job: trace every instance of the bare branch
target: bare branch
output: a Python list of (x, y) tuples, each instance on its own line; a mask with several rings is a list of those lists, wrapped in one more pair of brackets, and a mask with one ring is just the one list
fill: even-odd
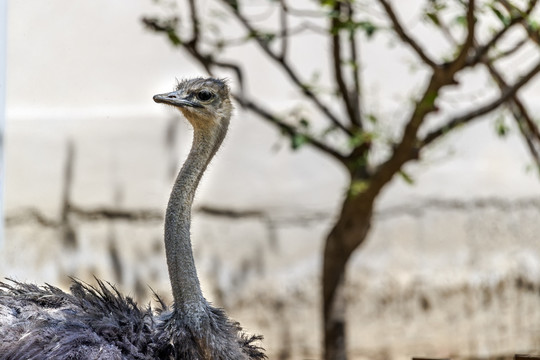
[(287, 60), (274, 53), (267, 42), (258, 35), (259, 32), (255, 29), (247, 19), (234, 4), (231, 0), (221, 0), (226, 6), (230, 8), (233, 14), (249, 33), (254, 35), (256, 41), (261, 49), (273, 60), (278, 63), (288, 76), (291, 81), (302, 91), (304, 95), (318, 107), (334, 125), (350, 136), (353, 136), (353, 133), (339, 121), (329, 108), (324, 105), (316, 94), (307, 87), (300, 79), (296, 72), (292, 69)]
[[(516, 93), (512, 98), (509, 107), (530, 152), (531, 156), (535, 162), (538, 170), (540, 173), (540, 154), (534, 144), (535, 140), (540, 145), (540, 132), (526, 108)], [(501, 90), (502, 92), (509, 87), (502, 76), (495, 68), (492, 62), (485, 60), (483, 62), (488, 69), (491, 75), (498, 85)]]
[[(282, 121), (276, 116), (269, 111), (265, 109), (260, 105), (250, 100), (245, 96), (243, 86), (241, 86), (241, 93), (232, 95), (235, 99), (242, 107), (246, 108), (260, 116), (264, 119), (276, 125), (289, 136), (301, 136), (305, 138), (307, 143), (321, 151), (333, 157), (340, 162), (345, 164), (346, 158), (336, 150), (307, 134), (299, 132), (295, 127)], [(220, 62), (207, 62), (200, 59), (204, 58), (196, 58), (205, 68), (209, 75), (213, 76), (212, 68), (213, 66), (229, 68), (234, 70), (237, 74), (240, 84), (241, 84), (243, 78), (243, 74), (240, 66), (232, 63)]]
[[(428, 114), (436, 109), (434, 101), (438, 92), (443, 86), (447, 85), (452, 81), (453, 73), (440, 70), (435, 71), (423, 96), (418, 102), (412, 115), (405, 128), (401, 142), (397, 144), (391, 157), (377, 168), (373, 173), (370, 184), (370, 191), (378, 192), (383, 186), (385, 186), (406, 162), (413, 159), (417, 159), (420, 150), (435, 140), (457, 127), (492, 111), (509, 100), (540, 71), (540, 61), (531, 70), (512, 86), (503, 91), (499, 97), (485, 105), (477, 108), (467, 113), (457, 117), (452, 118), (439, 128), (429, 133), (421, 140), (417, 139), (417, 133), (418, 129)], [(441, 78), (444, 74), (445, 78)]]
[[(499, 1), (507, 8), (511, 15), (509, 22), (504, 26), (487, 42), (483, 45), (478, 47), (477, 48), (474, 55), (466, 61), (468, 65), (474, 65), (481, 61), (483, 57), (487, 54), (490, 49), (494, 47), (497, 42), (515, 25), (524, 21), (530, 14), (537, 4), (538, 0), (530, 0), (528, 7), (524, 12), (514, 7), (504, 0)], [(536, 33), (538, 39), (538, 36), (535, 30), (531, 32)]]
[(515, 53), (521, 49), (526, 43), (527, 45), (527, 38), (523, 38), (525, 39), (522, 39), (516, 43), (511, 47), (499, 53), (492, 57), (490, 57), (490, 63), (494, 63), (498, 60), (505, 58)]
[(243, 73), (239, 65), (238, 65), (234, 63), (222, 61), (214, 61), (213, 64), (219, 67), (229, 69), (235, 72), (238, 82), (239, 85), (242, 92), (246, 89), (245, 88)]
[(536, 148), (534, 144), (534, 140), (531, 136), (529, 132), (523, 127), (521, 122), (516, 118), (517, 121), (521, 132), (524, 138), (532, 158), (535, 163), (537, 171), (538, 171), (540, 175), (540, 153)]
[(458, 42), (452, 33), (449, 27), (448, 26), (442, 19), (438, 18), (437, 21), (438, 21), (438, 25), (441, 30), (442, 33), (451, 45), (456, 46), (458, 45)]
[(540, 151), (536, 148), (535, 143), (540, 144), (540, 138), (538, 135), (538, 129), (536, 125), (533, 121), (525, 107), (523, 103), (517, 97), (511, 105), (510, 109), (524, 139), (530, 154), (537, 167), (537, 170), (540, 174)]
[(401, 24), (397, 16), (389, 2), (386, 0), (377, 0), (380, 2), (389, 18), (395, 31), (401, 40), (412, 48), (415, 52), (420, 58), (423, 62), (432, 68), (436, 68), (437, 64), (428, 56), (417, 42), (411, 37), (407, 33)]
[(509, 26), (506, 26), (502, 28), (494, 35), (492, 37), (488, 42), (483, 45), (478, 47), (474, 55), (467, 61), (468, 65), (472, 66), (478, 63), (487, 53), (502, 37), (510, 28), (521, 20), (517, 18), (513, 18), (510, 22)]
[(448, 72), (441, 68), (437, 68), (433, 73), (425, 91), (422, 97), (417, 102), (413, 112), (405, 127), (401, 140), (394, 148), (392, 155), (383, 163), (375, 169), (371, 178), (370, 189), (370, 193), (377, 194), (393, 177), (407, 161), (416, 158), (418, 152), (416, 148), (418, 130), (428, 114), (436, 110), (435, 101), (441, 88), (453, 82), (453, 73)]
[[(326, 36), (328, 35), (326, 29), (308, 21), (304, 21), (294, 27), (290, 27), (279, 33), (275, 34), (275, 39), (283, 39), (283, 32), (290, 39), (292, 37), (305, 32), (310, 31), (317, 34)], [(237, 38), (221, 39), (206, 41), (205, 43), (215, 48), (218, 47), (227, 47), (238, 46), (243, 45), (251, 40), (249, 37), (243, 36)], [(204, 42), (203, 38), (200, 42)]]
[[(211, 55), (201, 53), (197, 47), (197, 40), (192, 40), (180, 43), (204, 68), (209, 75), (214, 76), (213, 71), (214, 66), (233, 70), (236, 74), (241, 89), (241, 93), (232, 95), (235, 99), (242, 107), (246, 108), (260, 116), (264, 119), (276, 125), (289, 136), (302, 136), (306, 142), (319, 150), (333, 157), (340, 162), (346, 164), (346, 157), (336, 150), (307, 134), (299, 132), (295, 127), (282, 121), (276, 116), (258, 104), (247, 98), (244, 93), (243, 78), (244, 80), (243, 72), (240, 66), (234, 63), (214, 60)], [(169, 33), (175, 30), (170, 28), (171, 24), (162, 24), (158, 21), (154, 19), (143, 18), (143, 22), (155, 31)], [(197, 16), (197, 12), (191, 12), (191, 16)], [(193, 23), (199, 23), (198, 19), (193, 21)], [(191, 10), (196, 9), (194, 6)]]
[[(540, 143), (540, 131), (538, 127), (532, 118), (529, 114), (525, 106), (516, 93), (511, 99), (513, 104), (510, 107), (512, 111), (516, 118), (521, 118), (525, 123), (527, 129)], [(506, 82), (502, 76), (495, 68), (492, 62), (488, 60), (484, 60), (483, 62), (489, 70), (490, 74), (493, 78), (501, 90), (504, 91), (509, 88)]]
[(192, 39), (189, 41), (192, 42), (195, 47), (199, 40), (200, 34), (200, 22), (198, 14), (196, 5), (195, 4), (195, 0), (189, 0), (189, 6), (191, 14), (192, 28)]
[[(480, 59), (486, 66), (502, 92), (507, 90), (508, 86), (503, 78), (494, 67), (493, 62), (508, 55), (512, 54), (519, 49), (526, 43), (526, 39), (522, 39), (512, 47), (493, 58), (489, 59), (482, 55), (486, 53), (502, 36), (509, 28), (515, 24), (520, 23), (525, 27), (529, 34), (529, 36), (533, 41), (538, 38), (538, 33), (532, 30), (525, 21), (524, 21), (536, 5), (536, 0), (530, 2), (527, 10), (523, 12), (511, 5), (505, 0), (500, 1), (506, 8), (509, 13), (513, 14), (511, 21), (492, 38), (487, 44), (480, 48), (475, 57), (476, 62)], [(540, 133), (538, 128), (532, 119), (523, 103), (521, 101), (517, 93), (514, 93), (508, 106), (509, 107), (528, 148), (531, 155), (537, 166), (538, 171), (540, 171), (540, 154), (534, 144), (535, 140), (540, 143)]]
[[(537, 0), (530, 0), (528, 8), (521, 17), (520, 23), (524, 28), (527, 32), (529, 37), (532, 41), (538, 45), (540, 45), (540, 34), (537, 29), (534, 29), (529, 23), (525, 21), (532, 11), (537, 4)], [(516, 7), (512, 4), (505, 0), (500, 0), (500, 3), (510, 12), (516, 12), (520, 14), (522, 13), (521, 10)]]
[(182, 44), (192, 55), (196, 59), (200, 62), (208, 73), (212, 75), (211, 67), (215, 65), (222, 68), (229, 69), (235, 72), (241, 91), (244, 92), (244, 82), (243, 73), (239, 66), (236, 64), (223, 61), (214, 60), (210, 54), (204, 54), (198, 50), (198, 45), (200, 38), (200, 21), (195, 2), (195, 0), (189, 0), (190, 16), (192, 23), (192, 39), (189, 41)]
[(281, 52), (280, 57), (284, 59), (286, 58), (289, 38), (288, 33), (288, 17), (287, 13), (288, 9), (285, 0), (280, 0), (280, 25), (281, 29), (280, 33), (281, 41)]
[(344, 3), (336, 0), (334, 7), (334, 14), (331, 19), (330, 32), (332, 35), (332, 56), (334, 76), (343, 100), (347, 114), (352, 124), (360, 126), (359, 120), (355, 115), (355, 111), (354, 111), (351, 97), (351, 93), (344, 79), (342, 68), (343, 59), (341, 51), (341, 26), (342, 26), (340, 18), (343, 9)]
[(522, 102), (517, 97), (515, 100), (515, 106), (514, 113), (519, 115), (518, 117), (522, 118), (525, 124), (525, 127), (527, 130), (536, 140), (540, 145), (540, 132), (538, 127), (528, 112), (526, 108)]
[[(352, 75), (354, 87), (350, 97), (353, 108), (354, 114), (353, 118), (356, 125), (361, 127), (362, 124), (360, 82), (359, 70), (360, 66), (357, 47), (356, 31), (352, 28), (349, 33), (349, 42), (351, 55), (352, 67)], [(352, 5), (346, 2), (348, 11), (348, 17), (349, 21), (354, 21), (354, 11)]]
[(453, 129), (483, 115), (487, 114), (509, 100), (540, 71), (540, 61), (531, 70), (512, 86), (505, 89), (499, 97), (485, 105), (475, 109), (467, 113), (449, 120), (441, 127), (427, 134), (421, 142), (419, 148), (421, 148), (427, 145)]
[(344, 164), (346, 163), (346, 157), (336, 150), (307, 134), (299, 132), (295, 127), (281, 120), (261, 105), (254, 102), (243, 96), (234, 93), (233, 96), (238, 103), (243, 107), (252, 111), (266, 120), (277, 126), (289, 136), (303, 136), (309, 144), (321, 151), (331, 156), (340, 162)]
[(464, 41), (459, 54), (453, 62), (453, 66), (455, 66), (458, 68), (462, 68), (466, 62), (469, 52), (472, 48), (474, 44), (475, 32), (475, 22), (476, 24), (475, 15), (475, 0), (469, 0), (466, 17), (467, 21), (467, 35)]

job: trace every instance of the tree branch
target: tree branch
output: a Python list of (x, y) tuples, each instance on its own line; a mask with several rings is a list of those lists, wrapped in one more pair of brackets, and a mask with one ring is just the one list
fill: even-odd
[(453, 74), (442, 68), (435, 69), (424, 93), (420, 100), (418, 100), (409, 120), (406, 125), (400, 142), (394, 148), (392, 155), (386, 161), (376, 168), (372, 175), (369, 188), (366, 192), (375, 197), (380, 191), (394, 176), (408, 160), (414, 159), (417, 152), (415, 151), (417, 139), (417, 133), (419, 128), (428, 114), (436, 110), (435, 101), (441, 88), (453, 82)]
[(488, 113), (495, 109), (510, 99), (540, 71), (540, 62), (538, 62), (531, 70), (512, 86), (505, 89), (499, 97), (483, 106), (480, 107), (460, 116), (454, 118), (448, 121), (441, 127), (428, 133), (420, 143), (419, 149), (424, 147), (448, 132), (459, 126), (469, 122), (472, 120)]
[(343, 9), (344, 4), (340, 1), (336, 1), (333, 10), (334, 14), (331, 18), (331, 22), (329, 32), (331, 34), (332, 44), (332, 60), (335, 80), (344, 103), (347, 114), (352, 124), (356, 126), (360, 126), (359, 120), (355, 115), (355, 110), (354, 112), (350, 91), (344, 79), (342, 68), (343, 59), (341, 51), (341, 31), (342, 23), (340, 19)]
[(289, 35), (288, 37), (288, 16), (287, 14), (288, 10), (286, 0), (279, 0), (280, 4), (280, 26), (281, 50), (280, 57), (285, 59), (287, 55)]
[(497, 42), (508, 32), (510, 28), (519, 23), (523, 23), (525, 19), (534, 9), (538, 1), (539, 0), (532, 0), (530, 1), (527, 9), (523, 12), (509, 4), (504, 0), (499, 0), (504, 6), (508, 6), (507, 9), (512, 15), (510, 21), (494, 35), (491, 38), (488, 42), (481, 46), (477, 47), (474, 55), (466, 61), (468, 65), (473, 66), (480, 62), (490, 49), (494, 47)]
[[(509, 107), (525, 141), (531, 155), (536, 164), (538, 172), (540, 172), (540, 154), (534, 144), (535, 140), (540, 145), (540, 132), (517, 93), (512, 96)], [(509, 87), (502, 76), (495, 68), (493, 64), (490, 60), (484, 60), (483, 62), (486, 66), (502, 92)]]
[(442, 69), (435, 71), (423, 96), (417, 104), (413, 113), (405, 128), (401, 142), (397, 144), (391, 157), (377, 168), (373, 173), (370, 183), (370, 188), (369, 192), (377, 194), (380, 189), (393, 178), (393, 177), (407, 161), (418, 158), (419, 151), (426, 146), (443, 135), (459, 126), (490, 112), (510, 99), (540, 71), (540, 61), (531, 70), (512, 86), (507, 88), (499, 97), (485, 105), (477, 108), (467, 113), (449, 120), (444, 125), (429, 133), (421, 140), (417, 140), (417, 133), (418, 129), (428, 114), (436, 109), (434, 102), (439, 91), (442, 87), (451, 83), (454, 73), (450, 72), (446, 72)]
[[(197, 40), (192, 40), (180, 43), (204, 68), (209, 75), (214, 76), (213, 71), (213, 67), (220, 67), (233, 70), (237, 75), (241, 90), (241, 94), (232, 94), (236, 101), (243, 107), (252, 111), (266, 120), (276, 125), (289, 136), (301, 136), (311, 145), (321, 151), (333, 157), (344, 165), (347, 158), (336, 150), (307, 134), (299, 132), (295, 127), (282, 121), (276, 116), (258, 104), (248, 99), (244, 94), (243, 77), (243, 72), (240, 66), (234, 63), (222, 61), (216, 61), (209, 55), (202, 54), (197, 48)], [(143, 23), (157, 32), (163, 32), (169, 34), (175, 30), (171, 28), (172, 24), (166, 22), (162, 23), (155, 19), (144, 18)]]
[(527, 32), (529, 37), (532, 41), (538, 45), (540, 45), (540, 32), (532, 27), (529, 23), (525, 21), (537, 4), (538, 0), (532, 0), (529, 2), (529, 6), (527, 10), (523, 12), (518, 8), (513, 5), (506, 0), (499, 0), (502, 5), (510, 12), (516, 12), (520, 14), (521, 19), (520, 23)]
[(397, 16), (389, 2), (386, 0), (377, 0), (380, 2), (389, 18), (395, 31), (401, 40), (412, 48), (422, 61), (430, 67), (435, 69), (438, 65), (428, 56), (417, 42), (411, 37), (407, 33), (401, 24)]
[[(293, 27), (290, 27), (279, 33), (275, 34), (275, 39), (283, 39), (283, 33), (289, 39), (296, 35), (309, 31), (317, 34), (326, 36), (327, 32), (326, 28), (321, 27), (311, 22), (307, 21), (304, 21)], [(211, 40), (205, 43), (215, 48), (220, 47), (227, 47), (238, 46), (243, 45), (250, 41), (250, 38), (243, 36), (242, 37), (225, 39)], [(201, 39), (201, 43), (205, 40)]]
[(466, 17), (467, 21), (467, 34), (462, 46), (460, 52), (456, 58), (451, 64), (459, 69), (463, 68), (463, 67), (474, 44), (475, 32), (475, 22), (476, 24), (475, 15), (475, 0), (469, 0)]
[(235, 99), (243, 108), (247, 108), (271, 123), (279, 127), (283, 131), (291, 137), (300, 135), (305, 138), (307, 142), (319, 150), (331, 156), (343, 164), (346, 164), (346, 157), (334, 149), (309, 135), (300, 132), (293, 126), (284, 122), (274, 115), (269, 111), (259, 104), (250, 100), (247, 97), (236, 94), (232, 94)]
[(192, 28), (192, 39), (189, 41), (193, 43), (194, 47), (197, 46), (198, 40), (199, 42), (200, 32), (200, 22), (197, 10), (197, 8), (195, 4), (195, 0), (190, 0), (188, 1), (191, 14)]
[(496, 61), (507, 57), (515, 53), (521, 49), (528, 42), (526, 38), (525, 38), (523, 39), (522, 39), (511, 47), (503, 51), (502, 51), (490, 58), (490, 62), (492, 63), (496, 62)]
[(254, 35), (256, 41), (261, 49), (273, 60), (278, 63), (288, 76), (291, 81), (302, 91), (305, 96), (317, 106), (336, 127), (340, 129), (348, 135), (353, 137), (353, 133), (339, 121), (337, 117), (331, 112), (329, 108), (324, 105), (315, 93), (310, 90), (300, 79), (296, 72), (291, 67), (287, 61), (279, 56), (271, 50), (268, 43), (266, 42), (258, 35), (259, 33), (240, 12), (237, 6), (234, 6), (235, 1), (227, 0), (222, 0), (220, 1), (230, 8), (233, 14), (249, 33)]
[(446, 23), (441, 18), (437, 17), (438, 26), (441, 30), (442, 34), (443, 34), (450, 44), (457, 48), (458, 44), (458, 42), (452, 33), (450, 29)]
[[(538, 129), (535, 125), (525, 107), (523, 103), (518, 99), (509, 107), (524, 139), (530, 154), (537, 167), (537, 170), (540, 174), (540, 153), (535, 146), (535, 140), (538, 145), (540, 142), (540, 138), (537, 133)], [(534, 125), (531, 127), (530, 125)]]
[[(356, 125), (362, 128), (362, 111), (360, 81), (360, 76), (359, 71), (360, 65), (358, 55), (356, 33), (355, 29), (351, 29), (349, 33), (349, 41), (352, 65), (351, 76), (353, 80), (354, 87), (351, 96), (350, 96), (353, 108), (355, 125)], [(351, 4), (347, 2), (348, 14), (348, 19), (351, 23), (354, 19), (354, 11)]]

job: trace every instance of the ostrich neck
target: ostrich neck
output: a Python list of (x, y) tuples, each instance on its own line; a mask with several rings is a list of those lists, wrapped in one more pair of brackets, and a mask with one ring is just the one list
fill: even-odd
[[(189, 154), (177, 177), (171, 193), (166, 213), (165, 224), (165, 246), (168, 268), (176, 311), (191, 310), (205, 302), (200, 286), (195, 266), (190, 237), (191, 210), (194, 196), (200, 180), (210, 161), (217, 151), (225, 136), (228, 125), (228, 119), (222, 119), (212, 126), (194, 126), (194, 134), (192, 146)], [(198, 122), (193, 121), (194, 125)]]

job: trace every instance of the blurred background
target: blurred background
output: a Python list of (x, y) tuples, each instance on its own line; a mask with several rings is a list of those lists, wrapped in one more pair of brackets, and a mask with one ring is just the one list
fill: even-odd
[[(186, 15), (186, 4), (166, 1), (134, 0), (65, 1), (7, 0), (7, 45), (6, 127), (3, 136), (4, 240), (0, 248), (0, 276), (69, 288), (69, 275), (92, 283), (93, 276), (110, 281), (142, 304), (151, 301), (152, 289), (171, 302), (162, 238), (163, 215), (171, 186), (191, 143), (191, 130), (177, 112), (153, 102), (152, 95), (172, 90), (178, 78), (206, 75), (205, 69), (170, 38), (161, 36), (144, 25), (141, 18)], [(406, 165), (406, 176), (396, 176), (377, 198), (370, 233), (348, 263), (346, 283), (348, 352), (351, 359), (407, 359), (414, 355), (486, 359), (540, 348), (540, 177), (517, 126), (500, 114), (490, 114), (453, 132), (426, 150), (420, 161)], [(272, 125), (238, 105), (229, 135), (203, 180), (196, 199), (192, 230), (197, 266), (206, 297), (251, 332), (263, 334), (270, 359), (318, 359), (322, 357), (321, 274), (323, 244), (337, 217), (349, 188), (349, 175), (343, 166), (308, 144), (300, 147)], [(378, 115), (380, 139), (399, 137), (403, 122), (429, 77), (414, 53), (387, 31), (360, 38), (363, 103), (367, 113)], [(301, 110), (314, 123), (322, 121), (284, 73), (248, 40), (225, 50), (225, 55), (250, 70), (242, 90), (281, 115)], [(294, 69), (323, 88), (332, 75), (329, 43), (314, 30), (300, 33), (289, 45), (289, 59)], [(493, 81), (475, 67), (461, 76), (464, 91), (450, 95), (440, 109), (448, 117), (494, 93)], [(401, 20), (431, 54), (444, 56), (448, 51), (425, 23), (425, 1), (417, 0), (394, 4)], [(198, 2), (200, 17), (217, 21), (223, 34), (234, 38), (240, 26), (229, 18), (227, 7), (208, 0)], [(503, 64), (505, 74), (514, 79), (539, 57), (537, 45), (519, 51)], [(275, 1), (241, 1), (249, 19), (263, 24), (276, 20)], [(534, 79), (519, 93), (534, 117), (539, 112), (540, 80)], [(229, 77), (234, 91), (241, 91), (235, 72), (217, 69), (216, 75)], [(321, 12), (320, 3), (305, 0), (293, 6)], [(357, 1), (375, 19), (382, 12), (365, 1)], [(339, 114), (341, 107), (329, 96), (330, 107)], [(319, 14), (311, 21), (325, 25), (327, 18)]]

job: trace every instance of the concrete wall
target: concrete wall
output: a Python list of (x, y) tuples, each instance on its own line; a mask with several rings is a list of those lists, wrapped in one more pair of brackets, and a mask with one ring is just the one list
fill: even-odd
[[(148, 285), (170, 301), (162, 241), (162, 217), (173, 177), (187, 153), (191, 139), (190, 129), (178, 115), (151, 102), (151, 95), (171, 89), (174, 78), (201, 74), (182, 53), (175, 52), (161, 39), (143, 31), (139, 17), (156, 10), (148, 1), (47, 1), (9, 1), (8, 114), (6, 145), (6, 241), (0, 253), (0, 275), (36, 282), (47, 282), (68, 288), (68, 274), (91, 282), (94, 275), (120, 285), (123, 291), (144, 302), (151, 296)], [(348, 273), (349, 350), (353, 359), (407, 359), (412, 355), (479, 356), (535, 350), (540, 346), (540, 222), (540, 181), (525, 169), (530, 162), (516, 131), (504, 141), (495, 137), (490, 118), (447, 138), (428, 154), (425, 161), (407, 168), (416, 181), (413, 187), (396, 178), (378, 202), (373, 229), (366, 244), (353, 256)], [(314, 359), (320, 357), (319, 273), (324, 236), (331, 226), (345, 190), (345, 175), (337, 165), (308, 147), (292, 154), (276, 130), (239, 109), (224, 147), (210, 167), (198, 193), (192, 231), (197, 264), (206, 296), (253, 332), (262, 333), (272, 359)], [(395, 92), (414, 88), (418, 83), (394, 81), (403, 64), (384, 72), (377, 67), (387, 60), (384, 41), (379, 47), (368, 43), (366, 86), (388, 101), (378, 107), (388, 116), (396, 115), (394, 108), (404, 102), (394, 97)], [(250, 90), (277, 107), (289, 105), (291, 93), (282, 90), (284, 77), (262, 71), (258, 80), (250, 82)], [(326, 55), (320, 43), (306, 42), (298, 48)], [(244, 61), (249, 67), (261, 60), (248, 55)], [(527, 89), (527, 99), (535, 99), (535, 85)], [(315, 66), (307, 54), (303, 59), (307, 67)], [(387, 79), (395, 82), (389, 91)]]

